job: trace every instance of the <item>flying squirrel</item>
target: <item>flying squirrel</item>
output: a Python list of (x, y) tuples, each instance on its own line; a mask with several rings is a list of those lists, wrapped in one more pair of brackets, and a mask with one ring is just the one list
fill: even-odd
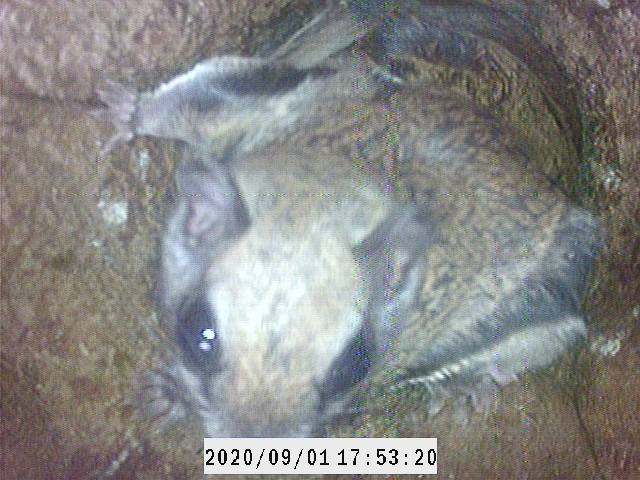
[[(162, 312), (175, 339), (165, 368), (145, 374), (144, 395), (151, 411), (169, 422), (196, 411), (207, 436), (276, 437), (321, 435), (328, 420), (350, 408), (354, 390), (372, 377), (390, 389), (421, 383), (430, 394), (430, 411), (436, 413), (450, 394), (472, 402), (487, 385), (504, 385), (528, 370), (549, 365), (587, 333), (580, 303), (603, 236), (595, 216), (568, 199), (530, 155), (519, 134), (466, 97), (423, 79), (414, 81), (394, 65), (424, 56), (429, 44), (454, 63), (471, 62), (476, 44), (496, 42), (530, 63), (535, 74), (548, 75), (551, 56), (529, 26), (517, 4), (394, 2), (376, 1), (331, 7), (313, 19), (272, 54), (264, 57), (215, 56), (153, 90), (140, 93), (111, 81), (99, 94), (108, 107), (102, 114), (117, 130), (104, 152), (139, 134), (181, 140), (176, 178), (178, 195), (167, 219), (162, 250)], [(390, 150), (394, 157), (393, 169), (387, 164)]]

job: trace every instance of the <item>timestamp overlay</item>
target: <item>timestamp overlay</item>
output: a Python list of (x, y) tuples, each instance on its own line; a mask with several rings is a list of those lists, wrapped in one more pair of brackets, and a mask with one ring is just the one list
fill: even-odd
[(437, 474), (437, 438), (204, 438), (204, 474), (336, 474)]

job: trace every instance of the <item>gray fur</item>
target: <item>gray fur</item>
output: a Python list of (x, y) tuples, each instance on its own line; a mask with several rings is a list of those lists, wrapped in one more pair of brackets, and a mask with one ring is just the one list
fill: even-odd
[[(110, 146), (135, 134), (150, 134), (186, 141), (177, 178), (179, 195), (167, 222), (162, 258), (163, 306), (170, 328), (176, 332), (176, 346), (166, 370), (148, 374), (145, 381), (148, 404), (160, 417), (173, 419), (193, 410), (201, 415), (207, 436), (303, 436), (313, 434), (330, 415), (345, 408), (355, 385), (365, 376), (394, 379), (390, 387), (421, 382), (431, 391), (434, 413), (445, 395), (458, 388), (471, 395), (489, 383), (505, 384), (527, 369), (548, 365), (586, 333), (579, 302), (601, 241), (598, 223), (588, 212), (571, 204), (524, 152), (515, 134), (462, 98), (427, 83), (411, 84), (378, 73), (382, 67), (340, 48), (362, 32), (356, 27), (304, 61), (295, 48), (310, 48), (330, 14), (309, 25), (269, 59), (213, 58), (153, 91), (137, 94), (113, 85), (102, 93), (118, 132)], [(401, 169), (391, 183), (383, 165), (391, 131)], [(364, 162), (353, 147), (354, 137), (371, 152)], [(392, 48), (412, 51), (405, 34)], [(436, 27), (425, 22), (417, 41)], [(491, 7), (481, 7), (481, 13), (490, 21)], [(385, 24), (383, 34), (392, 36), (394, 29)], [(372, 20), (363, 29), (374, 30), (378, 22)], [(484, 30), (473, 30), (474, 41)]]

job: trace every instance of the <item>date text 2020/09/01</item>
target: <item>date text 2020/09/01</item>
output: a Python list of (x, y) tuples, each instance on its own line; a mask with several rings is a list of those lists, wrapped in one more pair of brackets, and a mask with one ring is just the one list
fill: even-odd
[(390, 474), (437, 474), (437, 439), (432, 438), (218, 438), (204, 438), (204, 474), (245, 474), (250, 473), (273, 474), (362, 474), (367, 473)]

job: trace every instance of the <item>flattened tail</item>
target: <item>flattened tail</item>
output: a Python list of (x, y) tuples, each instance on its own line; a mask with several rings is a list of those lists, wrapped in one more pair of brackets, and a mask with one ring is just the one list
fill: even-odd
[(551, 20), (549, 12), (542, 4), (532, 4), (514, 0), (406, 0), (365, 2), (361, 0), (353, 0), (354, 22), (367, 25), (369, 33), (360, 40), (369, 55), (380, 65), (390, 65), (395, 75), (397, 69), (402, 70), (403, 59), (412, 57), (422, 59), (430, 63), (446, 65), (451, 67), (476, 70), (487, 64), (486, 47), (491, 45), (509, 53), (533, 75), (538, 79), (548, 103), (548, 107), (559, 125), (572, 140), (577, 150), (581, 148), (581, 123), (577, 100), (577, 92), (569, 78), (551, 50), (542, 40), (540, 33), (540, 25)]

